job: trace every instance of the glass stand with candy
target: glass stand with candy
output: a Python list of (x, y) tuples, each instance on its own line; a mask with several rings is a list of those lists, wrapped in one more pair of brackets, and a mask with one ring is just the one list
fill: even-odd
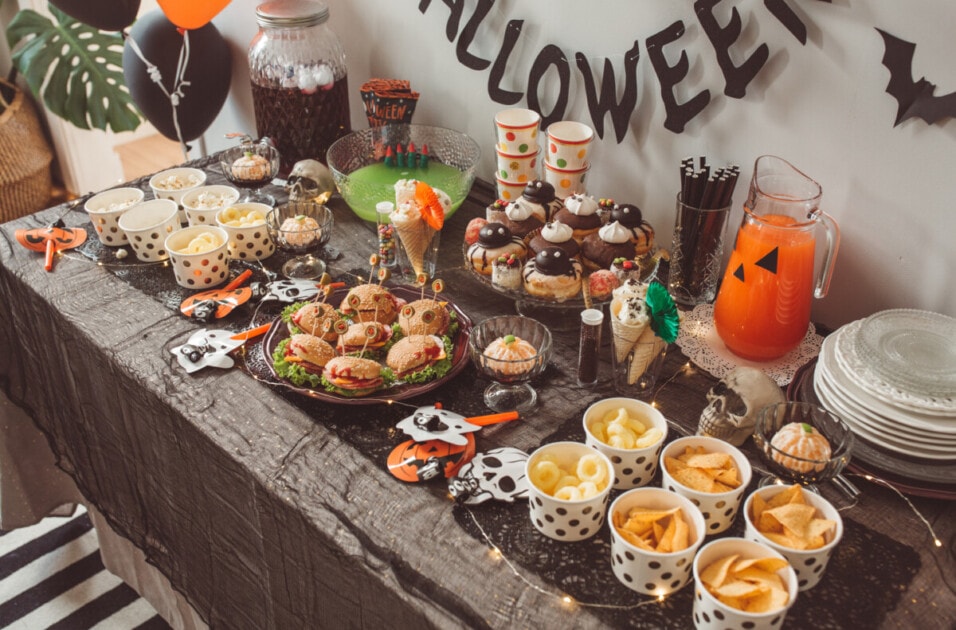
[(230, 183), (247, 191), (246, 196), (239, 201), (246, 203), (262, 203), (275, 207), (276, 201), (272, 195), (261, 192), (261, 188), (270, 183), (278, 175), (280, 163), (280, 154), (268, 138), (263, 138), (256, 142), (249, 136), (243, 136), (239, 146), (225, 150), (220, 156), (220, 164), (223, 174)]

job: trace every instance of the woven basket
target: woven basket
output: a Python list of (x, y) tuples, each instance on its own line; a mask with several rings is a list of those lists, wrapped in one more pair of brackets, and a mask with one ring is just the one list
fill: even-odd
[(5, 97), (14, 94), (10, 106), (0, 114), (0, 224), (45, 208), (49, 204), (51, 193), (51, 182), (50, 165), (53, 155), (42, 129), (35, 108), (20, 89), (0, 78), (0, 85)]

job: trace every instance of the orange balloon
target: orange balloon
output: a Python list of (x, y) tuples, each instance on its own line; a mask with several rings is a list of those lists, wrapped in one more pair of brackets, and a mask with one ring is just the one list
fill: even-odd
[(207, 24), (229, 4), (231, 0), (158, 0), (158, 4), (168, 19), (178, 27), (189, 30), (199, 29)]

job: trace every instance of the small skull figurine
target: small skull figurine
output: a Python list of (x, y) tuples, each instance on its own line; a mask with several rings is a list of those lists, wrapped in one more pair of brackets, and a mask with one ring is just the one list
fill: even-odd
[(769, 404), (786, 401), (782, 389), (760, 369), (741, 366), (735, 368), (707, 392), (708, 405), (701, 414), (697, 434), (714, 437), (727, 441), (736, 446), (742, 445), (753, 432), (759, 410)]
[[(323, 204), (335, 190), (335, 184), (331, 172), (326, 166), (314, 159), (306, 159), (295, 163), (287, 179), (287, 189), (291, 201), (308, 201), (315, 200)], [(321, 196), (321, 200), (316, 198)]]

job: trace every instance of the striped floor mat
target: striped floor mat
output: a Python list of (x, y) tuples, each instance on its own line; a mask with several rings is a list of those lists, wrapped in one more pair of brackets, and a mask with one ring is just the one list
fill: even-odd
[(67, 518), (49, 517), (34, 526), (0, 533), (0, 627), (21, 630), (53, 629), (62, 630), (125, 630), (129, 629), (164, 630), (170, 628), (150, 605), (120, 579), (105, 569), (101, 560), (96, 535), (85, 509), (81, 506), (73, 516)]

